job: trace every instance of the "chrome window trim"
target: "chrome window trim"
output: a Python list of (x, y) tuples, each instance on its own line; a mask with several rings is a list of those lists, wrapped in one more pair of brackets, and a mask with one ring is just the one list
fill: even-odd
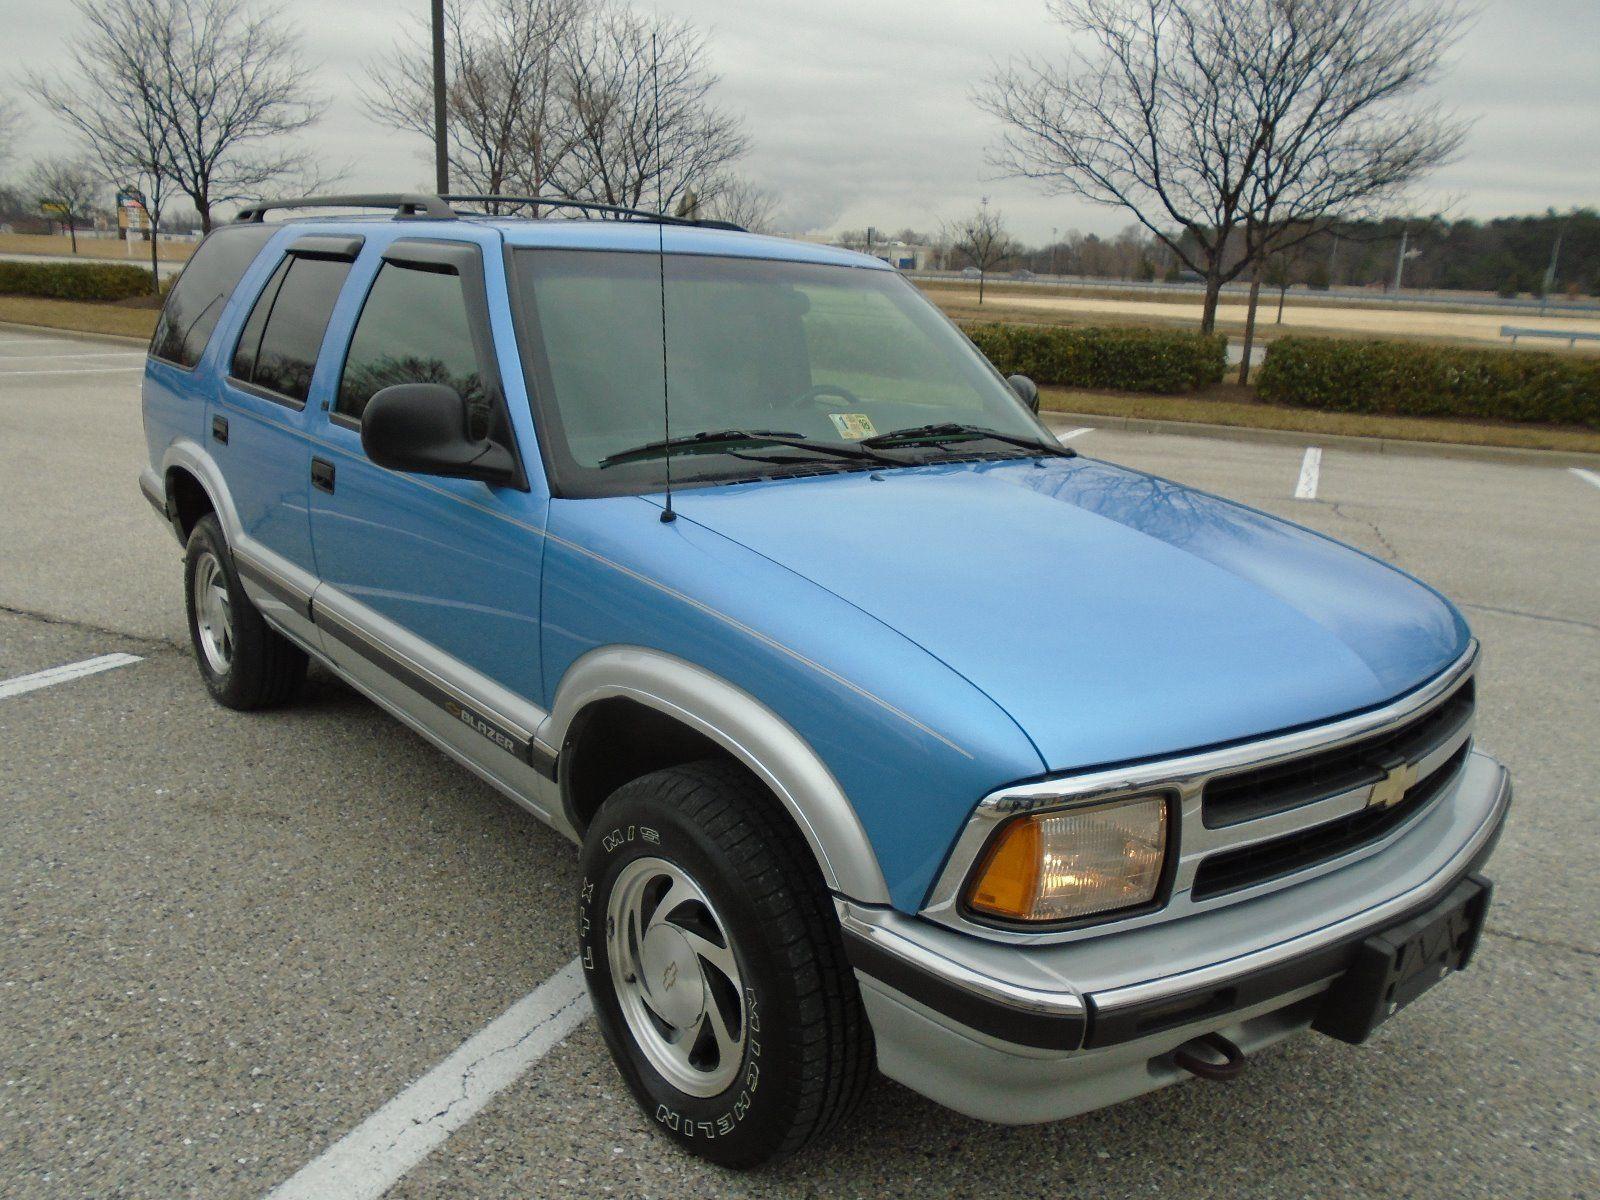
[[(1190, 890), (1201, 859), (1220, 850), (1236, 848), (1321, 824), (1365, 807), (1372, 787), (1357, 788), (1277, 814), (1210, 830), (1202, 821), (1201, 800), (1205, 784), (1216, 776), (1270, 765), (1387, 732), (1414, 719), (1442, 701), (1476, 672), (1480, 647), (1474, 638), (1463, 655), (1431, 680), (1390, 705), (1329, 723), (1225, 748), (1006, 787), (981, 799), (959, 836), (920, 915), (941, 925), (992, 940), (1038, 945), (1070, 941), (1182, 917), (1291, 886), (1377, 853), (1402, 834), (1420, 812), (1379, 840), (1289, 875), (1199, 901), (1190, 899)], [(1065, 929), (1033, 930), (997, 927), (970, 918), (961, 911), (960, 896), (970, 873), (1000, 822), (1017, 815), (1093, 804), (1149, 793), (1176, 794), (1177, 818), (1168, 852), (1178, 856), (1167, 902), (1157, 909)], [(1437, 764), (1472, 740), (1472, 721), (1421, 761), (1426, 766)]]

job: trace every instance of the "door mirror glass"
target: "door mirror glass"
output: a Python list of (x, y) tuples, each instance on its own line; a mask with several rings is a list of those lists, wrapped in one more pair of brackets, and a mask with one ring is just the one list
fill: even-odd
[(1027, 376), (1019, 374), (1013, 374), (1007, 378), (1007, 382), (1016, 393), (1033, 412), (1038, 413), (1040, 405), (1040, 398), (1037, 385)]
[(491, 439), (472, 435), (469, 407), (461, 395), (448, 385), (428, 383), (403, 383), (382, 388), (367, 400), (361, 420), (361, 440), (364, 451), (375, 465), (398, 471), (472, 479), (495, 485), (516, 486), (516, 465), (510, 450)]

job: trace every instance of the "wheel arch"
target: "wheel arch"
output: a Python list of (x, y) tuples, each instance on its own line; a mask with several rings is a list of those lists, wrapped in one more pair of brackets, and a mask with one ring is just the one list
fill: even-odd
[(163, 457), (161, 468), (162, 487), (174, 527), (181, 541), (186, 539), (196, 522), (208, 512), (215, 513), (230, 544), (238, 527), (237, 515), (225, 484), (214, 462), (198, 447), (188, 440), (172, 443)]
[(657, 742), (677, 730), (684, 742), (666, 747), (666, 756), (657, 762), (646, 752), (647, 770), (706, 756), (706, 749), (729, 757), (749, 770), (778, 800), (811, 849), (829, 889), (865, 903), (889, 904), (888, 889), (866, 833), (851, 803), (825, 764), (791, 726), (753, 696), (711, 672), (672, 655), (640, 647), (605, 647), (587, 653), (569, 667), (557, 691), (550, 716), (539, 731), (539, 741), (560, 750), (559, 771), (565, 813), (580, 836), (598, 804), (594, 795), (609, 781), (595, 766), (596, 747), (616, 731), (615, 720), (641, 709), (650, 714), (648, 739)]

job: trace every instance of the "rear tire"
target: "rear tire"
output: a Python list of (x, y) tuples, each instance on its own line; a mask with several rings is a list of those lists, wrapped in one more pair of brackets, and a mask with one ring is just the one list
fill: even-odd
[(727, 1167), (750, 1167), (794, 1154), (835, 1128), (857, 1105), (873, 1074), (874, 1046), (832, 905), (810, 849), (765, 789), (739, 765), (715, 760), (662, 770), (626, 784), (608, 799), (590, 824), (582, 855), (579, 948), (600, 1030), (625, 1081), (653, 1127), (687, 1151)]
[(306, 675), (307, 655), (270, 627), (245, 593), (216, 515), (208, 513), (194, 525), (186, 546), (184, 579), (189, 629), (199, 671), (214, 700), (235, 710), (250, 710), (280, 705), (295, 695)]

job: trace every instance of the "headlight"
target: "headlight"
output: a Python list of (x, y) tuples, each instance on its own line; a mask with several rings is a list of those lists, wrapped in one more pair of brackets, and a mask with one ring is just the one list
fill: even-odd
[(1153, 901), (1161, 880), (1167, 840), (1167, 803), (1162, 797), (1140, 797), (1110, 803), (1015, 818), (1003, 826), (992, 839), (967, 887), (966, 904), (978, 913), (1017, 921), (1058, 922), (1140, 905)]

